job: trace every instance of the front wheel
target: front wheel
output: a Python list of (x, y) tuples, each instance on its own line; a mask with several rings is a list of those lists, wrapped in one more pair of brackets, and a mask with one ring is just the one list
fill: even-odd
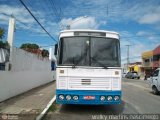
[(158, 91), (156, 87), (154, 86), (153, 85), (152, 90), (153, 94), (157, 95), (158, 93)]

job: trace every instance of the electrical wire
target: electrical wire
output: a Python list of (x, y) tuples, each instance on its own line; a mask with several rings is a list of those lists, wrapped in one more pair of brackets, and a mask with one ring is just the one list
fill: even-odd
[(42, 25), (32, 13), (22, 0), (19, 0), (21, 3), (26, 9), (35, 20), (41, 27), (50, 37), (52, 39), (56, 42), (58, 41), (53, 37), (51, 35)]

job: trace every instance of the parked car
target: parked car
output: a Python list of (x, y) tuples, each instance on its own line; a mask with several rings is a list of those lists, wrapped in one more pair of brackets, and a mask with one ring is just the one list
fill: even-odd
[(124, 79), (127, 73), (124, 72), (122, 75), (122, 76)]
[(128, 72), (125, 77), (126, 78), (130, 78), (131, 76), (131, 72)]
[(153, 92), (153, 94), (157, 94), (160, 93), (160, 68), (157, 68), (153, 73), (150, 78), (149, 81), (151, 87)]
[(140, 77), (137, 72), (128, 72), (125, 77), (128, 78), (133, 79), (138, 78), (136, 79), (140, 79)]

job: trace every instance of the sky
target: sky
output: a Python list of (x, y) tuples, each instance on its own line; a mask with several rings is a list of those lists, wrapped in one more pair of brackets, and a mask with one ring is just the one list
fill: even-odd
[[(130, 62), (137, 62), (141, 61), (141, 54), (146, 51), (152, 50), (160, 44), (160, 0), (22, 0), (37, 19), (46, 30), (58, 41), (59, 32), (64, 29), (66, 29), (66, 27), (69, 23), (71, 25), (71, 29), (96, 29), (112, 31), (118, 32), (120, 35), (121, 53), (121, 57), (122, 63), (127, 63), (127, 49), (126, 45), (131, 45), (129, 50), (130, 56)], [(0, 27), (4, 28), (6, 32), (4, 40), (8, 39), (7, 38), (7, 33), (9, 18), (11, 14), (15, 17), (16, 21), (16, 27), (14, 41), (14, 46), (19, 47), (24, 43), (35, 43), (44, 48), (47, 49), (56, 43), (55, 41), (46, 34), (24, 7), (19, 0), (0, 0)]]

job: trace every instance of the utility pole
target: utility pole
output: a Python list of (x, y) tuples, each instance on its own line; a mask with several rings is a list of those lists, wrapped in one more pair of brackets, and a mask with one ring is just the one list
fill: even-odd
[(126, 45), (127, 47), (127, 69), (128, 69), (130, 61), (129, 60), (129, 54), (130, 56), (129, 51), (129, 47), (132, 45)]
[(12, 14), (9, 20), (8, 32), (8, 36), (7, 40), (10, 46), (11, 49), (13, 46), (14, 35), (15, 27), (15, 18), (13, 16)]
[(5, 66), (7, 66), (6, 69), (11, 70), (12, 68), (12, 64), (13, 50), (13, 43), (14, 39), (15, 25), (15, 19), (13, 15), (12, 14), (9, 20), (8, 33), (8, 35), (7, 40), (10, 47), (10, 52), (9, 63)]

